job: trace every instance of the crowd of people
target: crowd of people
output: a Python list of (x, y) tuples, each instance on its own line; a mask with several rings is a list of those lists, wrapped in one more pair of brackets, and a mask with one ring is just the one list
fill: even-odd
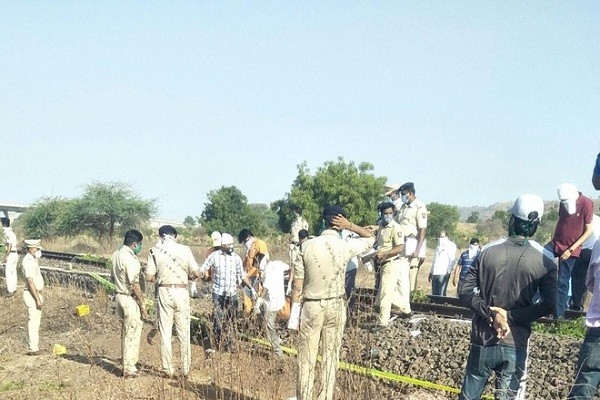
[[(226, 232), (213, 232), (203, 264), (197, 264), (190, 248), (177, 242), (177, 230), (168, 224), (159, 228), (159, 241), (150, 248), (144, 268), (138, 257), (144, 237), (137, 229), (125, 232), (122, 247), (112, 255), (112, 275), (115, 287), (116, 310), (122, 322), (122, 373), (124, 378), (136, 378), (140, 373), (137, 369), (143, 319), (148, 318), (147, 303), (140, 283), (142, 279), (155, 285), (157, 320), (156, 330), (160, 332), (162, 370), (168, 379), (178, 375), (173, 361), (171, 339), (174, 328), (179, 343), (181, 377), (188, 377), (191, 367), (190, 332), (190, 297), (198, 296), (197, 280), (210, 283), (213, 308), (213, 351), (235, 352), (235, 321), (241, 309), (244, 314), (258, 313), (275, 357), (283, 356), (278, 329), (278, 317), (289, 318), (289, 328), (298, 330), (296, 399), (334, 399), (335, 379), (344, 329), (348, 313), (353, 313), (356, 271), (360, 263), (375, 274), (376, 299), (373, 308), (377, 320), (369, 329), (371, 333), (386, 330), (394, 319), (411, 317), (410, 292), (416, 289), (417, 276), (425, 257), (428, 212), (424, 203), (416, 197), (415, 184), (409, 182), (387, 187), (388, 200), (379, 204), (377, 225), (364, 227), (353, 223), (342, 205), (328, 205), (322, 211), (323, 231), (316, 236), (309, 236), (309, 227), (299, 209), (294, 209), (295, 219), (291, 226), (290, 263), (271, 259), (266, 242), (254, 236), (250, 229), (241, 230), (236, 238), (246, 251), (243, 258), (234, 251), (234, 236)], [(558, 186), (559, 216), (552, 240), (543, 246), (532, 239), (544, 214), (544, 203), (538, 195), (528, 194), (518, 197), (511, 208), (507, 236), (481, 246), (478, 238), (472, 238), (467, 249), (457, 256), (457, 248), (444, 231), (440, 232), (428, 276), (434, 295), (445, 296), (449, 282), (456, 286), (459, 300), (474, 311), (470, 349), (460, 399), (480, 399), (491, 372), (496, 374), (495, 397), (501, 399), (524, 399), (527, 379), (528, 348), (532, 322), (543, 316), (563, 318), (567, 309), (582, 310), (585, 291), (592, 292), (586, 318), (587, 333), (578, 359), (576, 380), (568, 399), (593, 399), (600, 382), (600, 271), (600, 232), (592, 201), (569, 182)], [(28, 239), (22, 264), (26, 282), (23, 297), (29, 316), (28, 329), (29, 355), (40, 355), (39, 336), (44, 284), (38, 262), (42, 248), (40, 240)], [(6, 274), (7, 296), (16, 292), (17, 240), (6, 217), (2, 221), (6, 240)], [(600, 191), (600, 153), (592, 177), (593, 186)], [(319, 353), (323, 365), (317, 378), (315, 366)], [(285, 287), (285, 275), (290, 276)]]

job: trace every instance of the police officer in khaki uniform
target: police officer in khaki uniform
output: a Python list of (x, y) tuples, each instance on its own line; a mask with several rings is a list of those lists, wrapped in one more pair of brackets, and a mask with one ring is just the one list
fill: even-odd
[(143, 236), (138, 230), (130, 230), (125, 233), (123, 246), (112, 254), (112, 274), (116, 292), (115, 296), (117, 313), (122, 320), (121, 344), (124, 378), (134, 378), (140, 375), (136, 367), (139, 357), (140, 342), (143, 323), (141, 318), (148, 318), (144, 297), (139, 282), (141, 267), (137, 257), (141, 250)]
[(401, 232), (399, 224), (394, 219), (395, 208), (392, 202), (386, 202), (379, 205), (380, 219), (380, 226), (377, 232), (376, 245), (377, 250), (376, 259), (376, 263), (380, 266), (381, 274), (381, 282), (378, 294), (379, 315), (377, 324), (370, 330), (373, 332), (386, 329), (388, 325), (391, 311), (393, 306), (397, 307), (397, 312), (401, 317), (411, 313), (410, 305), (405, 296), (401, 296), (397, 289), (397, 283), (400, 278), (402, 271), (402, 267), (399, 260), (400, 255), (404, 249), (404, 238)]
[(39, 347), (39, 329), (41, 321), (42, 311), (44, 300), (41, 293), (44, 287), (44, 282), (39, 265), (38, 260), (41, 256), (41, 240), (25, 240), (27, 251), (22, 263), (25, 279), (25, 289), (23, 295), (23, 299), (28, 310), (28, 342), (29, 348), (28, 355), (38, 355), (42, 353)]
[[(292, 303), (302, 302), (298, 340), (298, 371), (296, 389), (298, 400), (312, 400), (315, 374), (315, 367), (320, 340), (323, 348), (322, 354), (323, 362), (321, 369), (321, 391), (316, 398), (323, 400), (333, 399), (336, 372), (346, 315), (345, 292), (345, 272), (347, 263), (351, 258), (372, 247), (374, 238), (369, 230), (351, 223), (346, 217), (345, 211), (339, 206), (326, 206), (323, 212), (326, 228), (320, 236), (305, 241), (294, 266), (295, 271)], [(339, 233), (343, 228), (359, 234), (360, 238), (343, 240)]]
[(426, 243), (425, 238), (427, 226), (427, 210), (425, 204), (415, 196), (415, 185), (411, 182), (407, 182), (401, 186), (398, 190), (402, 204), (396, 216), (396, 220), (400, 226), (401, 232), (405, 238), (405, 254), (400, 259), (403, 271), (408, 270), (408, 277), (402, 276), (399, 282), (399, 289), (404, 296), (410, 297), (410, 291), (417, 290), (417, 280), (419, 268), (424, 259), (424, 253), (426, 249)]
[(188, 284), (188, 279), (194, 280), (200, 277), (199, 267), (189, 247), (176, 242), (177, 232), (171, 225), (165, 225), (159, 228), (159, 235), (161, 239), (161, 243), (150, 250), (146, 270), (146, 279), (151, 282), (156, 280), (158, 284), (158, 308), (159, 328), (161, 335), (161, 351), (163, 371), (167, 377), (173, 378), (175, 374), (172, 359), (172, 350), (171, 341), (173, 325), (174, 324), (180, 347), (182, 373), (185, 378), (189, 375), (191, 362), (190, 335), (190, 297), (187, 290)]

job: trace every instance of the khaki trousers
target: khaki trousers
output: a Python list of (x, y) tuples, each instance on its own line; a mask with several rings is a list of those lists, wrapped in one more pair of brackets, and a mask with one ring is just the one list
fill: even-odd
[(397, 289), (402, 300), (403, 307), (407, 307), (407, 312), (410, 312), (410, 294), (411, 290), (410, 273), (411, 259), (406, 257), (401, 256), (398, 260), (398, 263), (400, 267), (400, 275), (397, 282)]
[[(39, 350), (39, 329), (41, 321), (42, 311), (37, 308), (36, 302), (34, 298), (28, 290), (25, 290), (23, 294), (23, 299), (28, 311), (28, 344), (30, 352), (35, 352)], [(43, 304), (44, 300), (40, 292), (37, 293)]]
[(344, 298), (313, 301), (305, 301), (302, 308), (298, 338), (298, 370), (296, 391), (298, 400), (314, 400), (313, 393), (317, 355), (320, 341), (322, 361), (320, 379), (320, 391), (315, 399), (322, 400), (333, 400), (337, 367), (339, 359), (339, 352), (342, 340), (344, 326), (346, 319), (346, 306)]
[(399, 290), (398, 282), (402, 279), (403, 269), (402, 265), (399, 259), (398, 259), (387, 262), (381, 266), (381, 279), (378, 303), (380, 307), (380, 311), (378, 319), (378, 324), (384, 326), (388, 325), (392, 305), (393, 305), (399, 308), (401, 312), (410, 313), (410, 305), (406, 297)]
[(142, 324), (140, 310), (138, 305), (132, 296), (123, 294), (116, 294), (116, 307), (118, 316), (122, 319), (121, 344), (121, 348), (123, 363), (123, 373), (133, 373), (137, 371), (136, 364), (139, 359), (139, 354), (141, 335), (143, 323)]
[(161, 335), (161, 354), (163, 371), (167, 374), (173, 375), (175, 372), (172, 359), (172, 336), (173, 324), (175, 324), (176, 335), (179, 342), (182, 372), (185, 376), (190, 372), (191, 359), (190, 336), (190, 298), (187, 288), (182, 288), (160, 287), (158, 291), (158, 306), (159, 328)]
[(7, 289), (7, 293), (14, 293), (17, 288), (17, 272), (18, 254), (14, 252), (10, 252), (7, 257), (5, 268), (5, 274)]
[(410, 278), (410, 291), (416, 291), (418, 286), (417, 281), (420, 268), (418, 265), (419, 263), (419, 258), (411, 258), (409, 262), (410, 262), (410, 269), (409, 274)]

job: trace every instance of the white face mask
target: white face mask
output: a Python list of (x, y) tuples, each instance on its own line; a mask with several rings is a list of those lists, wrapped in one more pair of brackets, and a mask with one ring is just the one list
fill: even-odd
[(408, 204), (409, 202), (409, 195), (408, 193), (406, 194), (401, 196), (401, 200), (403, 204)]
[(439, 245), (445, 245), (448, 241), (448, 237), (439, 237), (438, 240), (439, 241)]
[(469, 245), (469, 252), (474, 252), (478, 251), (479, 247), (480, 246), (476, 245), (472, 244), (474, 245)]
[(42, 252), (39, 248), (34, 254), (34, 256), (38, 259), (42, 257)]
[(387, 226), (393, 219), (393, 215), (387, 214), (383, 215), (382, 216), (382, 221), (385, 226)]

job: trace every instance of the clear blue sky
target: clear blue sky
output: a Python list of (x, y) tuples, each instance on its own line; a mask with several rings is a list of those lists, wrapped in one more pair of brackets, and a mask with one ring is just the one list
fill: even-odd
[(531, 191), (554, 201), (558, 184), (569, 180), (593, 198), (599, 197), (590, 184), (593, 162), (600, 149), (600, 2), (446, 2), (442, 1), (338, 2), (32, 2), (4, 2), (0, 14), (0, 130), (2, 153), (1, 202), (29, 203), (43, 196), (78, 197), (87, 183), (119, 180), (130, 184), (141, 197), (157, 199), (160, 217), (175, 219), (200, 215), (209, 191), (235, 184), (254, 203), (268, 203), (283, 197), (296, 177), (298, 164), (305, 160), (313, 172), (327, 160), (371, 161), (377, 174), (394, 182), (415, 181), (418, 196), (424, 201), (460, 205), (487, 205)]

